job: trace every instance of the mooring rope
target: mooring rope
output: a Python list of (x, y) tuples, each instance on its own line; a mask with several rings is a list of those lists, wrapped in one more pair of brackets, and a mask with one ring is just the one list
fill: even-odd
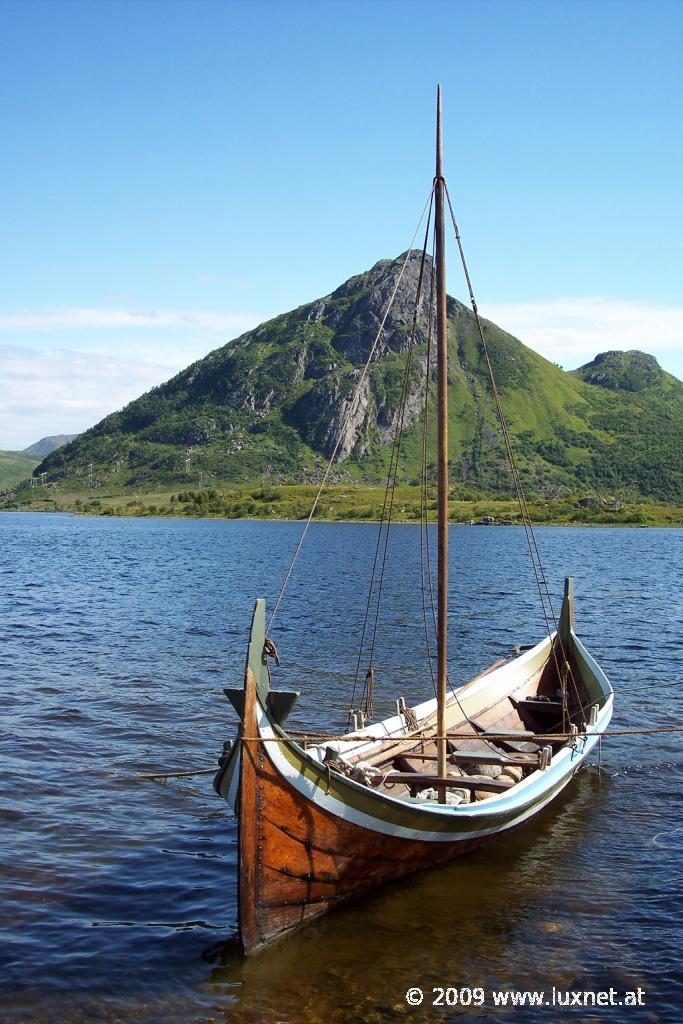
[[(468, 733), (448, 732), (445, 737), (420, 733), (399, 737), (385, 737), (359, 736), (355, 734), (337, 735), (321, 733), (290, 732), (285, 736), (276, 736), (238, 737), (239, 743), (281, 743), (293, 738), (300, 744), (348, 740), (368, 741), (375, 745), (413, 745), (422, 740), (436, 741), (442, 738), (449, 740), (457, 739), (470, 740), (484, 738)], [(572, 739), (579, 740), (597, 736), (600, 741), (598, 755), (601, 761), (602, 751), (602, 738), (608, 736), (623, 736), (669, 734), (683, 733), (683, 723), (670, 726), (630, 729), (607, 729), (600, 733), (590, 732), (535, 734), (531, 737), (521, 733), (510, 733), (486, 734), (486, 740), (524, 740), (552, 742), (563, 739)], [(162, 772), (153, 774), (140, 774), (133, 777), (140, 781), (153, 781), (161, 779), (209, 774), (216, 774), (218, 767), (200, 769)]]
[(260, 737), (240, 737), (241, 742), (274, 742), (279, 743), (296, 737), (304, 742), (322, 742), (354, 740), (388, 744), (401, 743), (414, 743), (421, 740), (428, 741), (436, 741), (442, 739), (485, 740), (503, 740), (529, 742), (544, 741), (550, 742), (562, 739), (580, 739), (589, 737), (664, 734), (683, 733), (683, 723), (672, 726), (631, 729), (605, 730), (601, 732), (560, 732), (543, 734), (539, 733), (528, 734), (523, 732), (489, 733), (480, 735), (469, 732), (449, 732), (443, 736), (419, 733), (412, 736), (396, 737), (388, 736), (384, 737), (364, 736), (354, 733), (340, 735), (326, 734), (288, 732), (286, 736)]

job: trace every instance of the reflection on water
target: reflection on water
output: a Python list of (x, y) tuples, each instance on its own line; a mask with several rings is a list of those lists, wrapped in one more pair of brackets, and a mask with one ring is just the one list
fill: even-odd
[[(233, 725), (221, 688), (239, 681), (252, 598), (261, 593), (271, 602), (300, 528), (297, 524), (123, 521), (19, 515), (0, 516), (5, 561), (0, 569), (3, 781), (0, 791), (0, 939), (2, 1022), (274, 1022), (436, 1021), (498, 1019), (503, 1010), (431, 1007), (432, 988), (620, 990), (644, 988), (646, 1006), (629, 1012), (628, 1020), (674, 1021), (683, 998), (678, 962), (681, 928), (680, 736), (616, 737), (603, 744), (601, 774), (593, 764), (536, 821), (445, 867), (390, 886), (304, 929), (245, 963), (236, 954), (236, 833), (234, 821), (203, 776), (160, 784), (138, 781), (138, 773), (211, 764)], [(681, 676), (680, 597), (671, 591), (681, 569), (680, 535), (672, 531), (545, 529), (538, 534), (555, 592), (570, 569), (577, 578), (577, 624), (619, 691), (614, 728), (664, 724), (682, 715), (679, 691), (670, 683)], [(285, 661), (277, 684), (305, 690), (294, 723), (326, 728), (343, 722), (367, 571), (362, 555), (375, 543), (371, 526), (317, 525), (274, 636)], [(507, 649), (542, 635), (519, 530), (453, 530), (456, 569), (452, 586), (453, 678), (463, 679)], [(416, 530), (403, 526), (395, 536), (402, 563), (387, 582), (388, 609), (381, 628), (389, 649), (378, 669), (378, 704), (389, 710), (395, 678), (410, 701), (426, 694), (419, 614), (413, 610)], [(510, 1020), (617, 1020), (614, 1010), (509, 1010)], [(425, 990), (423, 1006), (408, 1008), (404, 993), (415, 985)]]
[[(243, 989), (229, 1019), (248, 1020), (252, 1012), (295, 1020), (301, 1010), (306, 1020), (380, 1020), (387, 1008), (403, 1001), (403, 993), (414, 984), (428, 990), (437, 985), (470, 986), (491, 984), (492, 964), (505, 963), (503, 974), (496, 974), (496, 984), (522, 981), (530, 987), (542, 987), (550, 974), (566, 985), (583, 972), (575, 951), (567, 955), (568, 916), (577, 909), (576, 900), (562, 901), (552, 918), (539, 919), (538, 912), (557, 880), (557, 857), (570, 855), (571, 836), (584, 827), (595, 805), (592, 782), (585, 778), (575, 789), (569, 832), (559, 813), (545, 814), (526, 835), (503, 836), (479, 853), (378, 892), (355, 907), (348, 907), (242, 965), (230, 943), (211, 952), (222, 964), (213, 971), (209, 982), (228, 994), (237, 984)], [(534, 934), (542, 946), (550, 934), (558, 936), (556, 944), (534, 963), (528, 963), (528, 943)]]

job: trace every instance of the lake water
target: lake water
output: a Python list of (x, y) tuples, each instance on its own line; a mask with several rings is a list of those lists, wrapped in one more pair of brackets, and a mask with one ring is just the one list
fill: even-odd
[[(606, 738), (600, 771), (592, 764), (577, 777), (560, 800), (526, 828), (444, 868), (388, 888), (323, 919), (246, 963), (236, 954), (236, 825), (226, 805), (213, 794), (210, 775), (155, 783), (135, 778), (143, 772), (210, 767), (235, 724), (222, 687), (241, 683), (252, 600), (263, 595), (271, 607), (302, 525), (292, 523), (89, 518), (14, 513), (0, 515), (1, 751), (0, 830), (0, 1019), (4, 1022), (288, 1022), (465, 1021), (470, 1020), (679, 1022), (683, 1013), (683, 975), (681, 971), (683, 834), (681, 734)], [(609, 675), (618, 693), (613, 728), (658, 727), (682, 720), (683, 533), (670, 530), (547, 528), (536, 531), (558, 609), (564, 575), (576, 578), (577, 630)], [(314, 524), (272, 633), (283, 661), (274, 684), (304, 691), (291, 723), (328, 730), (345, 723), (376, 528), (366, 525)], [(451, 679), (461, 681), (516, 645), (544, 635), (523, 533), (516, 528), (452, 528)], [(411, 702), (429, 695), (417, 574), (419, 528), (401, 525), (394, 532), (376, 665), (376, 711), (391, 710), (396, 687)], [(644, 990), (641, 1008), (492, 1010), (491, 989), (548, 990)], [(430, 1006), (437, 986), (481, 987), (488, 993), (482, 1010)], [(421, 1008), (407, 1008), (404, 993), (417, 985), (427, 994)]]

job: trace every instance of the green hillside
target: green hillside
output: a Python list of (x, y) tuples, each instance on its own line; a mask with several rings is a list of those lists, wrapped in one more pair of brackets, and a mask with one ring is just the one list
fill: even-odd
[(40, 461), (40, 457), (26, 452), (0, 451), (0, 491), (7, 490), (29, 477)]
[[(193, 486), (201, 473), (204, 484), (308, 482), (318, 479), (334, 446), (403, 260), (381, 261), (325, 297), (277, 317), (215, 351), (49, 455), (40, 466), (49, 483), (73, 490), (84, 484), (92, 462), (94, 487), (149, 489), (156, 486)], [(683, 501), (683, 385), (642, 353), (604, 355), (574, 373), (566, 373), (490, 322), (485, 331), (499, 388), (529, 494), (540, 496), (596, 491), (676, 503)], [(473, 315), (467, 307), (449, 297), (449, 365), (451, 474), (456, 496), (486, 492), (504, 497), (510, 493), (510, 479)], [(379, 483), (384, 476), (397, 417), (418, 274), (419, 253), (412, 253), (368, 376), (347, 417), (335, 479)], [(427, 367), (427, 294), (420, 304), (400, 475), (408, 484), (418, 479), (421, 441), (421, 396), (426, 374), (433, 378), (433, 364)], [(433, 399), (430, 404), (430, 432), (434, 433)]]

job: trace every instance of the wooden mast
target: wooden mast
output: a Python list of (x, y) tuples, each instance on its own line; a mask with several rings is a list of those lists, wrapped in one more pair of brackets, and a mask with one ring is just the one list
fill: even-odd
[[(442, 171), (441, 88), (439, 84), (437, 92), (436, 159), (435, 188), (435, 238), (437, 314), (438, 473), (438, 607), (437, 630), (437, 737), (437, 756), (438, 776), (446, 777), (447, 756), (445, 711), (447, 686), (448, 509), (448, 442), (447, 345), (448, 339), (445, 270), (444, 205), (444, 183)], [(439, 802), (445, 802), (446, 789), (442, 787), (439, 791)]]

